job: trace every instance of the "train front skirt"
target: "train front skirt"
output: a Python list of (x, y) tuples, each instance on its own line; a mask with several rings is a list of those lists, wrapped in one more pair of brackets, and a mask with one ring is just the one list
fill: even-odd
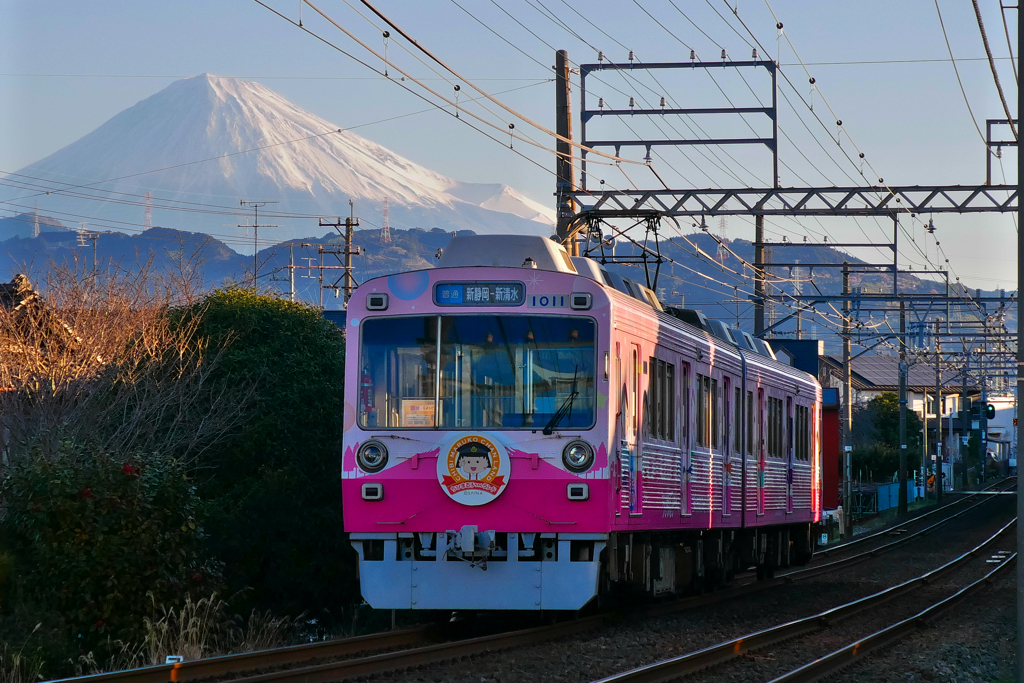
[(608, 541), (608, 534), (592, 533), (529, 534), (480, 532), (474, 527), (465, 527), (461, 530), (426, 534), (398, 533), (351, 533), (351, 541), (359, 556), (359, 574), (363, 598), (375, 609), (514, 610), (578, 610), (598, 594), (600, 557)]

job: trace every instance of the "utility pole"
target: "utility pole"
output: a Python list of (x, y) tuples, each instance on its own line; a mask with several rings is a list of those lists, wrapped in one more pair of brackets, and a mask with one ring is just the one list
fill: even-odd
[(349, 202), (350, 208), (350, 217), (346, 219), (345, 250), (344, 274), (345, 278), (344, 287), (344, 304), (346, 309), (353, 289), (357, 286), (352, 271), (352, 258), (353, 254), (359, 254), (361, 250), (357, 248), (353, 250), (354, 227), (358, 224), (358, 220), (354, 218), (354, 207), (353, 202), (350, 198)]
[(289, 276), (290, 284), (289, 288), (290, 300), (293, 304), (295, 301), (295, 286), (294, 263), (294, 244), (289, 244)]
[[(979, 482), (984, 483), (986, 480), (987, 448), (987, 379), (985, 375), (985, 369), (983, 365), (985, 358), (985, 353), (987, 344), (983, 342), (981, 359), (979, 361), (979, 376), (981, 384), (979, 419)], [(987, 321), (986, 323), (986, 334), (987, 332)]]
[[(276, 225), (259, 225), (258, 212), (260, 208), (269, 204), (275, 204), (279, 202), (275, 201), (251, 201), (241, 200), (240, 205), (254, 208), (254, 222), (253, 226), (254, 232), (254, 258), (253, 278), (252, 282), (254, 291), (257, 287), (258, 269), (258, 231), (259, 227), (279, 227)], [(246, 225), (240, 225), (237, 227), (250, 227)]]
[[(843, 338), (843, 372), (844, 394), (842, 409), (843, 477), (844, 525), (843, 534), (846, 540), (852, 540), (853, 523), (852, 486), (852, 394), (851, 367), (851, 337), (850, 318), (851, 300), (844, 300)], [(849, 268), (843, 267), (843, 295), (850, 295), (850, 277)]]
[(93, 276), (94, 281), (97, 274), (97, 249), (98, 233), (94, 232), (90, 232), (88, 238), (92, 241), (93, 255), (92, 264)]
[(764, 316), (765, 296), (764, 247), (764, 216), (759, 214), (755, 216), (754, 263), (754, 337), (763, 336), (765, 324)]
[(908, 509), (907, 480), (907, 427), (906, 423), (907, 395), (906, 331), (906, 325), (905, 302), (900, 301), (899, 371), (899, 445), (899, 503), (898, 513), (901, 517), (906, 514)]
[(574, 167), (574, 149), (568, 141), (572, 140), (572, 121), (570, 67), (567, 51), (559, 49), (556, 53), (555, 75), (556, 85), (556, 132), (559, 137), (556, 141), (556, 210), (557, 214), (556, 235), (558, 239), (569, 251), (570, 255), (579, 256), (578, 246), (574, 238), (571, 244), (565, 244), (570, 235), (570, 224), (575, 213), (575, 204), (571, 193), (575, 190)]
[(942, 429), (941, 374), (941, 339), (939, 335), (941, 328), (941, 320), (936, 320), (935, 325), (936, 368), (935, 399), (937, 426), (936, 453), (935, 465), (936, 471), (936, 503), (941, 505), (943, 490), (943, 452)]
[[(322, 246), (318, 247), (321, 261), (320, 265), (321, 281), (320, 308), (323, 308), (322, 297), (322, 274), (324, 269), (329, 267), (323, 265), (323, 253), (331, 253), (342, 258), (342, 267), (341, 288), (344, 293), (344, 303), (346, 308), (352, 292), (358, 285), (353, 275), (352, 256), (362, 254), (361, 247), (353, 247), (354, 228), (359, 226), (359, 219), (354, 217), (354, 206), (353, 201), (349, 199), (350, 211), (350, 216), (342, 223), (339, 217), (332, 221), (321, 218), (319, 222), (320, 227), (333, 227), (339, 231), (343, 224), (346, 230), (343, 234), (345, 242), (341, 251), (326, 249)], [(337, 297), (338, 281), (331, 287), (335, 290)]]
[[(1017, 562), (1017, 580), (1016, 584), (1017, 598), (1017, 683), (1024, 683), (1024, 562)], [(1015, 401), (1018, 405), (1024, 391), (1024, 348), (1021, 343), (1020, 332), (1021, 326), (1020, 321), (1024, 319), (1024, 303), (1018, 293), (1017, 302), (1017, 377)], [(1018, 483), (1020, 467), (1020, 444), (1024, 442), (1024, 428), (1015, 409), (1015, 426), (1017, 449), (1015, 453), (1018, 471)], [(1018, 236), (1018, 260), (1018, 284), (1024, 279), (1024, 245)], [(1024, 494), (1017, 492), (1017, 519), (1024, 519)], [(1017, 549), (1024, 549), (1024, 525), (1017, 524)], [(1018, 220), (1020, 212), (1018, 208)]]
[(969, 372), (970, 352), (969, 348), (964, 348), (965, 353), (960, 400), (961, 442), (960, 446), (962, 471), (962, 489), (966, 490), (968, 485), (968, 477), (967, 470), (969, 449), (968, 448), (971, 423), (971, 417), (970, 410), (966, 410), (967, 398), (967, 392)]

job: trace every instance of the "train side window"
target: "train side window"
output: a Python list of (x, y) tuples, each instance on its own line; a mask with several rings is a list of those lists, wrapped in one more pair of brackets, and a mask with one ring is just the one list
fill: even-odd
[(651, 357), (649, 361), (650, 375), (649, 388), (651, 417), (650, 415), (651, 436), (656, 439), (667, 441), (675, 441), (675, 366), (663, 360)]
[(697, 372), (696, 418), (693, 425), (696, 429), (696, 440), (698, 445), (707, 447), (710, 443), (708, 428), (708, 391), (711, 385), (706, 377)]
[(747, 437), (746, 452), (748, 455), (754, 453), (754, 436), (755, 432), (754, 411), (754, 400), (753, 391), (747, 391)]
[(720, 424), (718, 381), (712, 378), (710, 381), (710, 420), (711, 440), (712, 448), (719, 448)]
[(696, 376), (695, 399), (695, 433), (694, 437), (698, 446), (705, 447), (705, 423), (706, 403), (704, 387), (704, 376), (697, 372)]
[(742, 452), (742, 390), (737, 386), (734, 391), (733, 425), (734, 439), (734, 449), (737, 453)]
[(639, 391), (639, 377), (640, 373), (639, 364), (639, 347), (635, 344), (632, 345), (631, 390), (631, 408), (632, 412), (631, 419), (634, 436), (638, 433), (639, 425), (638, 419), (639, 415), (638, 399)]
[(767, 449), (769, 457), (785, 458), (786, 418), (782, 399), (768, 397), (767, 402), (768, 413), (767, 418)]
[(656, 358), (650, 356), (649, 361), (650, 371), (648, 377), (648, 413), (647, 417), (649, 428), (650, 438), (660, 438), (660, 434), (662, 414), (661, 411), (662, 407), (659, 400), (661, 394), (660, 383), (660, 374), (658, 371), (658, 362)]
[(690, 381), (689, 366), (685, 364), (681, 364), (679, 369), (680, 375), (680, 386), (678, 394), (679, 398), (678, 406), (679, 414), (679, 429), (681, 437), (684, 441), (689, 440), (689, 421), (690, 389)]
[(810, 408), (798, 405), (795, 409), (796, 428), (795, 443), (795, 448), (796, 458), (802, 460), (808, 460), (810, 453)]
[(784, 447), (783, 455), (788, 459), (790, 452), (793, 452), (793, 456), (796, 457), (794, 435), (795, 437), (794, 426), (794, 417), (792, 407), (793, 407), (792, 398), (787, 398), (785, 406), (786, 411), (784, 421), (786, 428), (786, 440)]

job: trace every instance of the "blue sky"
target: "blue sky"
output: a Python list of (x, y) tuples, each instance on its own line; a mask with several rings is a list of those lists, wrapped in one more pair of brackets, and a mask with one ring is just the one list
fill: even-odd
[[(0, 0), (0, 22), (8, 29), (0, 47), (0, 171), (15, 171), (73, 142), (125, 108), (181, 78), (205, 72), (256, 79), (303, 108), (341, 126), (366, 124), (431, 106), (249, 0), (217, 0), (144, 3), (109, 0), (90, 3), (42, 0), (31, 3)], [(973, 126), (950, 63), (933, 0), (818, 2), (729, 0), (772, 58), (778, 55), (797, 91), (785, 89), (800, 115), (781, 103), (780, 126), (793, 140), (782, 144), (782, 185), (848, 184), (861, 170), (843, 159), (854, 143), (888, 184), (983, 182), (985, 151)], [(621, 62), (630, 48), (641, 62), (689, 60), (689, 46), (704, 60), (717, 59), (723, 46), (733, 59), (749, 59), (751, 38), (721, 0), (648, 0), (609, 2), (570, 0), (438, 0), (425, 2), (379, 0), (377, 6), (472, 82), (543, 126), (554, 128), (553, 48), (565, 48), (575, 63), (596, 61), (596, 49)], [(359, 133), (425, 166), (461, 180), (506, 183), (548, 204), (554, 187), (552, 154), (517, 143), (521, 157), (437, 110), (359, 128)], [(1010, 216), (942, 216), (935, 219), (938, 237), (955, 273), (974, 287), (1016, 289), (1015, 226)], [(979, 122), (1003, 116), (970, 2), (939, 1), (969, 101)], [(626, 79), (589, 82), (590, 97), (604, 96), (611, 106), (626, 107), (626, 96), (651, 97), (661, 88), (684, 107), (720, 102), (721, 90), (738, 104), (751, 91), (730, 72), (655, 82)], [(767, 184), (766, 157), (754, 150), (687, 159), (667, 153), (654, 164), (672, 185), (708, 187)], [(819, 223), (781, 220), (769, 227), (777, 238), (801, 239), (803, 234), (882, 238), (882, 225), (839, 219)], [(320, 8), (379, 52), (384, 40), (363, 5), (324, 0)], [(413, 76), (448, 96), (453, 88), (392, 37), (387, 56)], [(304, 26), (377, 67), (381, 63), (306, 6), (301, 12)], [(905, 265), (943, 264), (944, 258), (919, 224), (907, 228), (918, 243), (903, 250)], [(987, 29), (996, 57), (1008, 56), (998, 0), (981, 0)], [(621, 171), (613, 166), (594, 170), (612, 187), (654, 186), (645, 169)], [(796, 95), (814, 103), (816, 113), (831, 124), (825, 100), (844, 122), (840, 151)], [(1016, 116), (1017, 87), (1008, 59), (998, 61), (1003, 86)], [(502, 111), (485, 117), (503, 127), (510, 121), (547, 147), (553, 141)], [(772, 9), (817, 83), (814, 92), (786, 39), (779, 41)], [(728, 224), (729, 237), (751, 238), (750, 221), (733, 217)], [(270, 6), (297, 21), (299, 0), (268, 0)], [(1008, 183), (1016, 182), (1017, 152), (1007, 149), (1003, 161)], [(1016, 11), (1010, 11), (1011, 40), (1016, 47)], [(749, 85), (758, 93), (762, 86), (750, 75)]]

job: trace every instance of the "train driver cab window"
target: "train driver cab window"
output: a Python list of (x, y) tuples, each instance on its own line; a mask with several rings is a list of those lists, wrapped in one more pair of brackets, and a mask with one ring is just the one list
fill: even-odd
[(361, 325), (359, 423), (363, 428), (467, 428), (542, 429), (556, 419), (555, 429), (579, 429), (592, 427), (595, 413), (595, 322), (587, 317), (463, 315), (379, 318), (366, 319)]
[(442, 317), (440, 340), (440, 426), (445, 428), (564, 429), (589, 428), (595, 420), (595, 322), (585, 317), (464, 315)]
[(364, 428), (435, 427), (435, 405), (438, 316), (418, 317), (373, 318), (364, 322), (361, 332), (360, 376), (358, 398), (358, 422)]

